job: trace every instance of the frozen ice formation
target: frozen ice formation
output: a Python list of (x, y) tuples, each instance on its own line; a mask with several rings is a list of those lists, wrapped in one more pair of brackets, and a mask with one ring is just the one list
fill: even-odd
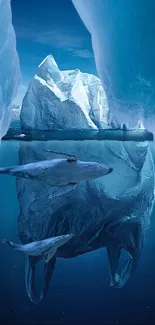
[(21, 107), (19, 106), (15, 108), (13, 107), (15, 106), (13, 106), (11, 114), (11, 119), (10, 128), (14, 129), (19, 128), (20, 128), (20, 119)]
[[(47, 293), (57, 257), (70, 258), (105, 246), (107, 252), (110, 270), (110, 285), (120, 288), (124, 285), (138, 265), (149, 226), (154, 199), (154, 166), (150, 149), (147, 143), (95, 141), (65, 141), (58, 141), (21, 143), (19, 153), (19, 164), (24, 164), (46, 160), (64, 158), (63, 153), (74, 156), (79, 160), (96, 162), (111, 166), (113, 170), (112, 174), (93, 180), (83, 181), (74, 186), (70, 192), (61, 192), (61, 195), (52, 195), (50, 177), (44, 177), (40, 182), (33, 180), (17, 178), (17, 190), (20, 207), (20, 214), (18, 220), (19, 235), (22, 243), (26, 244), (62, 235), (73, 234), (72, 240), (57, 249), (57, 253), (45, 264), (40, 295), (36, 293), (35, 271), (39, 264), (37, 263), (43, 256), (34, 257), (29, 255), (26, 259), (26, 273), (25, 277), (27, 292), (32, 302), (39, 303)], [(60, 72), (53, 58), (49, 55), (39, 67), (36, 75), (30, 85), (23, 102), (20, 116), (22, 125), (26, 130), (33, 129), (51, 130), (56, 127), (61, 129), (72, 128), (97, 128), (96, 120), (101, 123), (103, 111), (97, 108), (97, 116), (93, 105), (93, 115), (87, 108), (85, 98), (91, 99), (90, 93), (85, 97), (88, 81), (96, 77), (76, 71), (66, 72)], [(129, 257), (127, 263), (118, 268), (119, 259), (123, 248)], [(104, 111), (107, 124), (109, 113), (107, 107)], [(80, 120), (76, 121), (75, 107)], [(76, 100), (81, 102), (75, 105)], [(60, 187), (54, 189), (59, 191)], [(73, 82), (75, 76), (76, 83)], [(85, 87), (83, 84), (85, 79)]]
[[(59, 196), (51, 196), (51, 185), (50, 178), (45, 178), (39, 182), (27, 179), (17, 178), (16, 182), (18, 197), (20, 205), (20, 214), (18, 220), (19, 235), (22, 243), (27, 244), (34, 241), (39, 241), (52, 237), (72, 234), (75, 236), (67, 243), (58, 249), (57, 252), (45, 265), (41, 289), (41, 294), (37, 294), (36, 285), (39, 286), (35, 278), (35, 271), (39, 266), (38, 261), (42, 259), (42, 256), (34, 257), (29, 255), (26, 259), (26, 273), (25, 277), (27, 292), (32, 302), (39, 303), (44, 297), (48, 290), (50, 281), (54, 268), (57, 257), (70, 258), (104, 247), (107, 251), (110, 269), (110, 285), (119, 288), (123, 286), (137, 267), (143, 248), (144, 243), (150, 223), (150, 218), (154, 200), (154, 166), (149, 146), (145, 143), (133, 143), (89, 141), (48, 141), (42, 142), (20, 143), (19, 164), (24, 164), (48, 159), (64, 158), (63, 154), (55, 154), (49, 151), (64, 153), (74, 155), (79, 159), (83, 161), (96, 161), (113, 167), (113, 173), (95, 180), (81, 182), (69, 193)], [(124, 248), (128, 256), (128, 261), (118, 269), (119, 258)]]
[[(136, 1), (127, 1), (124, 7), (124, 0), (117, 2), (114, 0), (96, 0), (71, 0), (85, 25), (91, 34), (92, 43), (97, 69), (106, 93), (108, 102), (109, 108), (113, 115), (120, 124), (125, 123), (130, 127), (136, 127), (139, 120), (143, 121), (144, 127), (155, 133), (155, 68), (154, 58), (155, 54), (154, 40), (155, 36), (154, 22), (150, 20), (150, 15), (144, 15), (144, 12), (154, 12), (154, 6), (153, 2), (145, 0), (140, 4)], [(146, 28), (144, 33), (144, 24)]]
[(21, 128), (29, 130), (45, 130), (73, 128), (79, 128), (96, 129), (99, 127), (103, 127), (107, 125), (110, 117), (107, 104), (105, 93), (101, 83), (100, 79), (93, 75), (87, 73), (83, 73), (79, 70), (74, 70), (60, 71), (53, 57), (49, 54), (39, 66), (36, 74), (30, 84), (22, 103), (21, 120)]
[(13, 98), (15, 97), (19, 83), (20, 76), (19, 63), (18, 57), (16, 49), (16, 40), (14, 31), (12, 23), (12, 18), (11, 11), (10, 0), (0, 0), (0, 139), (5, 135), (9, 127), (11, 118), (11, 110), (10, 105)]

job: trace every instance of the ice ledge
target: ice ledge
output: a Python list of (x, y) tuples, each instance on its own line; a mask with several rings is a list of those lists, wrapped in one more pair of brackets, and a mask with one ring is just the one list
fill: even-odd
[(7, 134), (3, 138), (2, 140), (17, 140), (30, 141), (35, 140), (39, 141), (58, 140), (73, 140), (77, 141), (86, 140), (98, 140), (121, 141), (137, 141), (135, 142), (153, 141), (153, 134), (146, 130), (139, 129), (135, 130), (108, 129), (101, 129), (97, 130), (89, 129), (65, 129), (59, 130), (37, 131), (25, 131), (20, 128), (14, 129), (10, 128)]

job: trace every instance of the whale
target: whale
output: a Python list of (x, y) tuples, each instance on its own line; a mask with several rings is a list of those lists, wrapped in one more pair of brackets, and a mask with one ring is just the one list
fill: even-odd
[(96, 162), (87, 161), (83, 161), (77, 160), (74, 156), (67, 159), (58, 159), (39, 161), (17, 166), (3, 167), (0, 168), (0, 174), (6, 174), (20, 178), (25, 178), (34, 181), (44, 182), (47, 178), (50, 184), (51, 188), (49, 192), (49, 197), (55, 197), (63, 195), (71, 191), (76, 189), (78, 183), (82, 181), (86, 181), (108, 175), (113, 171), (112, 167)]
[(15, 250), (25, 253), (27, 255), (31, 256), (35, 256), (44, 257), (45, 259), (45, 263), (48, 263), (51, 258), (56, 254), (57, 249), (66, 243), (74, 237), (74, 235), (72, 234), (69, 234), (65, 235), (57, 236), (38, 241), (31, 242), (27, 244), (17, 244), (10, 241), (3, 239), (4, 240), (0, 240), (0, 244), (9, 246)]

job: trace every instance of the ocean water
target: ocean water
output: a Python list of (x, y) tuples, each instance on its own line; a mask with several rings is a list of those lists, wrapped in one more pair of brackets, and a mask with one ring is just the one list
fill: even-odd
[[(6, 247), (0, 246), (0, 277), (1, 281), (0, 292), (0, 322), (6, 324), (109, 324), (154, 324), (155, 320), (155, 239), (154, 233), (155, 225), (155, 211), (152, 212), (152, 221), (148, 237), (146, 241), (144, 251), (137, 270), (122, 289), (113, 289), (109, 287), (109, 273), (107, 259), (104, 248), (72, 259), (58, 259), (56, 265), (47, 295), (40, 305), (35, 305), (30, 302), (26, 292), (24, 277), (24, 256)], [(0, 218), (1, 222), (0, 233), (0, 238), (5, 238), (19, 243), (17, 220), (19, 213), (19, 205), (16, 192), (15, 178), (7, 175), (0, 175)], [(18, 155), (19, 145), (18, 141), (2, 141), (1, 146), (0, 166), (14, 165), (18, 164)], [(38, 281), (40, 282), (40, 274), (38, 274)]]

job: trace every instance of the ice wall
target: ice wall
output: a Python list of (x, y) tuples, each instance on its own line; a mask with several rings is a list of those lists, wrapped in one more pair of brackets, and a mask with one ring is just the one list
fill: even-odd
[(11, 11), (10, 0), (0, 0), (0, 139), (5, 135), (9, 127), (10, 122), (11, 118), (11, 112), (10, 105), (12, 100), (16, 94), (19, 83), (20, 77), (19, 61), (16, 49), (16, 40), (14, 30), (12, 23), (12, 16)]
[(154, 132), (155, 130), (155, 77), (155, 49), (154, 42), (155, 36), (154, 21), (155, 7), (153, 1), (142, 0), (137, 0), (133, 1), (129, 0), (121, 0), (117, 1), (113, 0), (72, 0), (73, 3), (85, 25), (91, 34), (92, 40), (92, 44), (98, 72), (106, 92), (108, 99), (109, 107), (119, 122), (124, 123), (129, 123), (130, 126), (135, 126), (138, 120), (143, 120), (145, 127)]

